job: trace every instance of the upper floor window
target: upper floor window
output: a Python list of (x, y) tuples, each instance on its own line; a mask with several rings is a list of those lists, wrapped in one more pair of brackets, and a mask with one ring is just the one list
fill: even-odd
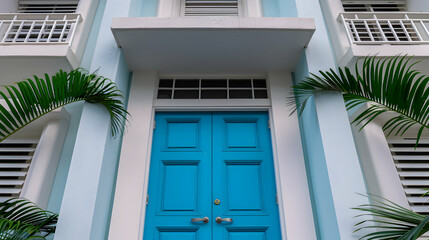
[(401, 182), (404, 191), (410, 206), (413, 211), (424, 214), (429, 214), (429, 196), (421, 197), (425, 192), (429, 182), (429, 138), (422, 138), (416, 148), (415, 143), (416, 139), (398, 138), (390, 138), (388, 141), (393, 160)]
[(181, 15), (184, 16), (241, 16), (241, 0), (182, 0), (182, 6)]
[(345, 12), (393, 12), (406, 11), (406, 0), (402, 0), (386, 1), (385, 0), (381, 1), (380, 0), (376, 1), (373, 0), (371, 1), (349, 0), (343, 0), (342, 3)]
[(228, 17), (262, 17), (261, 4), (261, 0), (159, 0), (158, 17), (196, 17), (200, 16), (207, 17), (215, 16)]
[(36, 148), (39, 139), (30, 139), (28, 140), (7, 140), (1, 143), (0, 144), (0, 201), (4, 201), (11, 197), (19, 197), (27, 175), (29, 167), (33, 158), (33, 154)]
[(25, 13), (75, 13), (78, 6), (79, 0), (19, 0), (18, 11), (18, 12)]

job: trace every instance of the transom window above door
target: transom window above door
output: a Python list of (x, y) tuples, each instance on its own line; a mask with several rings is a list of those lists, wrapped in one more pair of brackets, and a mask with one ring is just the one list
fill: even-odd
[(157, 99), (268, 99), (266, 79), (160, 79), (158, 89)]

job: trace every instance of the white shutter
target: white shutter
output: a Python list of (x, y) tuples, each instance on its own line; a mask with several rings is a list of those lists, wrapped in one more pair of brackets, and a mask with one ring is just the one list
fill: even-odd
[(3, 201), (11, 197), (19, 197), (28, 172), (28, 170), (32, 160), (34, 151), (35, 151), (38, 141), (36, 140), (6, 140), (0, 143), (0, 201)]
[(406, 11), (406, 0), (395, 0), (391, 1), (381, 0), (370, 0), (372, 1), (364, 0), (342, 0), (343, 7), (345, 12), (391, 12)]
[(427, 192), (429, 188), (429, 139), (421, 139), (418, 146), (415, 150), (415, 139), (388, 139), (390, 149), (396, 168), (409, 203), (412, 210), (419, 213), (429, 214), (429, 196), (421, 197), (423, 193)]
[(79, 0), (19, 0), (19, 4), (18, 11), (22, 13), (75, 13), (79, 2)]
[(187, 16), (239, 16), (239, 0), (184, 0), (182, 15)]

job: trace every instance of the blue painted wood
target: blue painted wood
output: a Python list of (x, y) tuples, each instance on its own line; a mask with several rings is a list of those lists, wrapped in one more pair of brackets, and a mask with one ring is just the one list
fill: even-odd
[(233, 223), (213, 224), (213, 239), (244, 240), (268, 240), (281, 239), (278, 209), (276, 202), (276, 193), (272, 149), (268, 124), (268, 115), (264, 112), (242, 113), (213, 113), (213, 197), (221, 200), (221, 204), (213, 206), (213, 217), (233, 218)]
[[(192, 240), (207, 239), (252, 240), (281, 239), (279, 223), (278, 208), (276, 204), (276, 194), (273, 161), (267, 113), (261, 112), (231, 113), (215, 112), (217, 113), (157, 113), (155, 118), (157, 125), (154, 133), (152, 155), (148, 190), (150, 199), (146, 212), (144, 239), (153, 240), (157, 239), (167, 240), (171, 239)], [(210, 222), (206, 224), (198, 223), (191, 223), (191, 217), (210, 217)], [(233, 218), (233, 224), (227, 223), (217, 224), (214, 219), (219, 216), (225, 218)], [(220, 205), (214, 205), (214, 199), (220, 199)]]
[(149, 203), (146, 209), (144, 239), (151, 240), (198, 240), (208, 239), (207, 236), (212, 236), (212, 228), (202, 223), (192, 224), (190, 218), (197, 218), (206, 216), (211, 217), (212, 213), (212, 184), (211, 180), (212, 168), (212, 138), (211, 134), (212, 118), (211, 113), (157, 113), (155, 117), (156, 127), (154, 131), (148, 193), (149, 197)]

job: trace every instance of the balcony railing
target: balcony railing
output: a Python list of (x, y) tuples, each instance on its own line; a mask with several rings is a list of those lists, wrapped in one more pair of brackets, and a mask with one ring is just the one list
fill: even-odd
[(75, 31), (76, 27), (81, 19), (79, 14), (0, 14), (0, 45), (23, 44), (71, 44)]
[(348, 38), (351, 44), (429, 44), (429, 13), (412, 13), (404, 12), (378, 13), (370, 12), (364, 13), (361, 12), (357, 13), (341, 13), (338, 20), (342, 21), (348, 34)]

